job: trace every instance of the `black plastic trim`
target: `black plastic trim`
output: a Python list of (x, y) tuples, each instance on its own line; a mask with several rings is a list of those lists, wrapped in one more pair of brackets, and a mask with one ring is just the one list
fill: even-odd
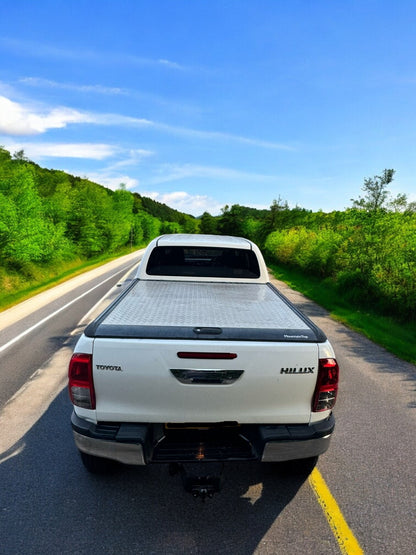
[[(186, 423), (182, 424), (180, 429), (166, 429), (160, 424), (136, 423), (122, 423), (106, 422), (95, 424), (78, 417), (73, 411), (71, 418), (72, 429), (79, 434), (90, 438), (107, 442), (134, 444), (141, 444), (146, 455), (145, 460), (149, 462), (165, 462), (169, 459), (158, 460), (157, 451), (159, 445), (166, 440), (173, 450), (169, 462), (182, 461), (184, 457), (197, 441), (214, 440), (221, 450), (222, 440), (226, 446), (228, 441), (237, 438), (247, 441), (247, 446), (251, 446), (246, 455), (238, 455), (239, 460), (261, 460), (265, 446), (271, 443), (297, 443), (310, 440), (318, 440), (328, 437), (333, 433), (335, 426), (335, 419), (332, 413), (327, 419), (311, 424), (250, 424), (232, 427), (226, 423), (202, 424), (208, 428), (197, 431), (195, 422), (186, 429)], [(216, 460), (232, 460), (234, 456), (231, 451), (229, 457), (222, 458), (219, 454)]]
[(209, 333), (195, 333), (193, 327), (169, 326), (152, 326), (120, 325), (98, 324), (94, 329), (94, 333), (92, 336), (92, 328), (85, 332), (88, 337), (103, 338), (140, 339), (205, 340), (228, 341), (249, 341), (282, 342), (314, 343), (325, 341), (320, 334), (319, 337), (313, 330), (305, 329), (296, 330), (292, 329), (287, 329), (243, 328), (222, 328), (222, 333), (217, 335)]
[(71, 416), (71, 421), (72, 429), (79, 434), (90, 438), (107, 441), (112, 441), (124, 443), (139, 443), (144, 446), (146, 444), (149, 431), (149, 425), (142, 423), (91, 423), (77, 416), (74, 411)]
[(259, 426), (260, 436), (261, 443), (266, 444), (265, 443), (273, 441), (304, 441), (314, 439), (318, 439), (332, 434), (335, 428), (335, 419), (333, 413), (325, 420), (307, 425), (298, 424), (294, 425), (276, 425), (272, 424)]
[(305, 324), (311, 328), (315, 334), (317, 342), (326, 342), (327, 338), (324, 332), (308, 317), (300, 310), (284, 295), (270, 282), (266, 283), (272, 291), (287, 305), (302, 319)]

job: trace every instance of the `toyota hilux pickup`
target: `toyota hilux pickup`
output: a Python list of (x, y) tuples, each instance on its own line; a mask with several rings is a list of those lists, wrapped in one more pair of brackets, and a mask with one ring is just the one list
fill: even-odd
[[(138, 267), (137, 274), (108, 308), (86, 327), (76, 346), (69, 365), (69, 392), (73, 407), (71, 422), (76, 446), (87, 469), (99, 473), (116, 461), (130, 465), (168, 463), (182, 467), (188, 463), (224, 463), (229, 461), (298, 462), (310, 463), (327, 450), (335, 424), (332, 412), (337, 394), (339, 370), (333, 349), (323, 332), (270, 283), (267, 267), (258, 246), (244, 238), (225, 236), (177, 234), (160, 236), (150, 243)], [(218, 486), (198, 476), (189, 486), (194, 495), (210, 493)]]

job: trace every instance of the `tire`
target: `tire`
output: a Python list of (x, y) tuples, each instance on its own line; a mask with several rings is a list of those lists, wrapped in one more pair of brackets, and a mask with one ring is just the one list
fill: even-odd
[(118, 464), (117, 462), (109, 459), (99, 457), (79, 451), (82, 462), (84, 466), (90, 473), (95, 474), (106, 474), (114, 472), (117, 468)]

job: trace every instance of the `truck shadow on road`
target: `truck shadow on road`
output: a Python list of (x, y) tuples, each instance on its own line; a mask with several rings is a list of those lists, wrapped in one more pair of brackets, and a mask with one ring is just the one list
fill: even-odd
[(279, 525), (280, 533), (285, 534), (285, 541), (295, 542), (297, 534), (294, 516), (287, 516), (285, 510), (302, 488), (307, 476), (288, 476), (280, 473), (274, 465), (247, 463), (225, 465), (223, 490), (204, 502), (194, 498), (184, 490), (179, 476), (170, 477), (167, 466), (125, 467), (108, 476), (91, 475), (83, 467), (73, 442), (69, 419), (71, 407), (64, 390), (55, 400), (43, 416), (24, 437), (1, 458), (0, 531), (3, 553), (19, 555), (41, 553), (101, 554), (216, 553), (223, 552), (228, 553), (249, 554), (255, 551), (276, 519), (284, 519)]

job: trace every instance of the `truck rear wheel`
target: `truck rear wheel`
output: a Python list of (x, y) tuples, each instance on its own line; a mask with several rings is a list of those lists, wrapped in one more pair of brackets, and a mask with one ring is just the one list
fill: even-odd
[(83, 465), (90, 473), (97, 474), (101, 474), (110, 473), (114, 471), (117, 467), (117, 462), (109, 459), (99, 457), (92, 455), (79, 451)]

